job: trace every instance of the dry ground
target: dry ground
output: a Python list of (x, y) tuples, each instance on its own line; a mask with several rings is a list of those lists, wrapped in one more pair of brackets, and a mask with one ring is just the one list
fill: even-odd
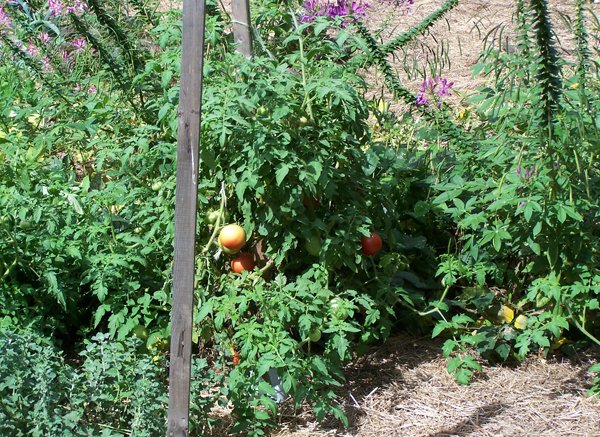
[[(585, 392), (591, 379), (586, 370), (592, 362), (600, 360), (600, 350), (595, 349), (571, 359), (556, 357), (548, 359), (532, 358), (517, 367), (484, 367), (485, 372), (470, 386), (458, 386), (445, 371), (445, 362), (440, 353), (440, 345), (429, 340), (398, 337), (349, 366), (346, 371), (347, 385), (338, 394), (351, 421), (347, 430), (332, 422), (317, 424), (308, 410), (294, 411), (283, 409), (279, 429), (273, 433), (274, 437), (325, 436), (411, 436), (600, 436), (600, 399), (586, 396)], [(404, 62), (416, 63), (421, 69), (443, 43), (445, 63), (444, 75), (455, 82), (456, 95), (459, 99), (479, 85), (483, 79), (472, 77), (471, 68), (477, 61), (485, 35), (497, 26), (504, 28), (504, 36), (514, 43), (511, 19), (514, 9), (514, 0), (461, 0), (458, 6), (442, 21), (435, 25), (430, 35), (421, 39), (406, 56), (399, 56), (394, 63), (400, 73)], [(406, 14), (376, 0), (371, 0), (370, 29), (386, 28), (380, 35), (384, 41), (406, 30), (441, 4), (443, 0), (416, 0), (411, 12)], [(568, 55), (573, 43), (558, 13), (572, 15), (573, 0), (551, 0), (550, 4), (557, 26), (563, 52)], [(416, 90), (421, 80), (403, 74), (406, 81)], [(381, 83), (376, 72), (372, 72), (372, 82)], [(589, 5), (596, 13), (600, 12), (600, 4)], [(214, 435), (228, 435), (222, 428)], [(165, 0), (170, 4), (178, 4), (176, 0)], [(226, 425), (228, 419), (225, 411), (223, 417)]]
[(516, 367), (496, 367), (484, 366), (484, 373), (469, 386), (458, 386), (445, 370), (445, 361), (440, 354), (440, 345), (426, 339), (397, 337), (347, 368), (348, 385), (339, 393), (350, 420), (350, 428), (344, 429), (333, 423), (316, 424), (308, 412), (299, 412), (282, 417), (280, 429), (272, 435), (278, 437), (323, 436), (358, 436), (362, 437), (401, 436), (491, 436), (600, 436), (600, 399), (586, 396), (585, 391), (591, 376), (585, 373), (591, 362), (600, 358), (600, 350), (591, 350), (573, 359), (553, 358), (547, 360), (535, 357)]

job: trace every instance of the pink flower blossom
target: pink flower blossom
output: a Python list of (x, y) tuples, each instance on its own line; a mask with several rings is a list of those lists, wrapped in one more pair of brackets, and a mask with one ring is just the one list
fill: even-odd
[(303, 5), (305, 13), (300, 16), (300, 21), (306, 23), (314, 21), (317, 16), (324, 16), (334, 20), (337, 17), (364, 18), (366, 15), (366, 10), (369, 5), (362, 0), (355, 1), (349, 0), (306, 0)]
[(38, 35), (38, 39), (44, 43), (44, 44), (48, 44), (50, 41), (50, 37), (48, 33), (42, 33)]
[(85, 38), (81, 37), (74, 40), (73, 39), (72, 46), (76, 49), (74, 50), (79, 51), (84, 50), (86, 46), (86, 42)]
[(83, 14), (88, 8), (87, 4), (81, 0), (67, 1), (67, 2), (60, 0), (47, 0), (47, 4), (51, 15), (58, 17), (63, 16), (69, 14), (74, 14), (79, 16)]
[(46, 56), (43, 61), (44, 65), (44, 72), (51, 73), (55, 71), (54, 67), (51, 64), (50, 58)]
[(0, 33), (4, 34), (7, 31), (2, 28), (10, 28), (12, 24), (12, 20), (4, 11), (2, 6), (0, 6)]
[(65, 5), (63, 1), (59, 0), (48, 0), (47, 2), (49, 9), (51, 15), (56, 16), (60, 16), (64, 15), (66, 6)]
[(429, 97), (433, 98), (433, 100), (438, 102), (437, 103), (438, 108), (441, 104), (441, 100), (451, 94), (451, 89), (455, 82), (450, 82), (445, 78), (441, 78), (437, 76), (432, 79), (424, 79), (422, 83), (415, 103), (420, 106), (427, 105), (429, 104)]
[(89, 85), (88, 90), (88, 94), (96, 94), (97, 92), (97, 91), (96, 87), (92, 84), (93, 85)]
[(88, 7), (86, 3), (82, 1), (78, 0), (75, 0), (72, 6), (67, 7), (67, 13), (71, 13), (77, 15), (82, 15), (84, 11), (88, 9)]
[(35, 57), (39, 52), (39, 50), (37, 46), (30, 40), (29, 39), (27, 46), (28, 47), (24, 50), (32, 57)]

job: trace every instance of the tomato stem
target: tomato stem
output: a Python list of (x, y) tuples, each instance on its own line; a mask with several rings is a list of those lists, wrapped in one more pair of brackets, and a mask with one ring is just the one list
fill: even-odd
[(304, 49), (303, 40), (301, 35), (298, 31), (299, 26), (295, 13), (290, 9), (290, 13), (293, 20), (296, 32), (298, 32), (299, 50), (301, 66), (302, 82), (305, 96), (304, 97), (303, 106), (306, 105), (306, 111), (310, 119), (314, 120), (311, 102), (307, 90), (307, 82), (306, 77), (305, 64), (306, 60), (304, 54)]
[(225, 204), (226, 195), (222, 186), (221, 192), (221, 196), (219, 212), (216, 222), (215, 222), (213, 231), (207, 243), (203, 248), (202, 253), (205, 253), (209, 251), (211, 245), (222, 227), (221, 224), (221, 220), (224, 216)]
[(374, 273), (374, 278), (377, 279), (378, 279), (378, 274), (377, 267), (374, 260), (372, 256), (370, 256), (370, 261), (372, 265)]

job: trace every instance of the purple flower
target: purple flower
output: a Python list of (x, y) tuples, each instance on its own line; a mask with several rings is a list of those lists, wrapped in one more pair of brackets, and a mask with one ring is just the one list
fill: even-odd
[(35, 57), (39, 52), (39, 50), (35, 44), (30, 40), (29, 39), (27, 46), (28, 47), (24, 50), (32, 57)]
[(423, 80), (420, 87), (418, 95), (417, 94), (416, 104), (420, 106), (423, 105), (428, 105), (429, 100), (428, 96), (432, 98), (433, 101), (436, 101), (438, 107), (440, 107), (443, 99), (451, 94), (451, 89), (454, 84), (447, 79), (436, 76), (436, 77)]
[(96, 87), (92, 84), (93, 85), (89, 85), (88, 90), (87, 89), (88, 93), (89, 94), (96, 94), (97, 92), (97, 91)]
[(383, 3), (388, 3), (398, 8), (398, 7), (403, 6), (405, 7), (405, 11), (403, 12), (408, 13), (411, 9), (412, 5), (414, 5), (414, 0), (382, 0)]
[(50, 37), (48, 33), (42, 33), (38, 35), (38, 39), (45, 44), (48, 44), (50, 41)]
[(417, 97), (416, 102), (416, 104), (420, 106), (429, 104), (428, 103), (428, 101), (424, 93), (422, 92), (420, 92)]
[(78, 0), (75, 0), (72, 6), (67, 7), (67, 13), (71, 13), (77, 15), (81, 15), (88, 7), (86, 3), (82, 1)]
[(52, 65), (51, 64), (50, 58), (46, 56), (43, 61), (44, 65), (44, 71), (50, 73), (55, 71)]
[[(5, 28), (10, 28), (12, 24), (12, 20), (4, 11), (2, 6), (0, 6), (0, 29)], [(5, 33), (5, 30), (0, 30), (0, 32)]]
[(80, 15), (89, 8), (86, 3), (80, 0), (76, 0), (67, 2), (60, 0), (46, 0), (49, 8), (50, 14), (58, 17), (63, 15), (70, 14)]
[(86, 46), (86, 42), (85, 38), (82, 37), (74, 40), (73, 39), (72, 45), (75, 50), (78, 51), (84, 50)]
[(521, 166), (517, 167), (516, 172), (517, 176), (526, 182), (530, 180), (536, 175), (537, 171), (536, 163), (531, 166), (525, 167), (524, 171)]
[(305, 23), (314, 21), (315, 17), (322, 16), (330, 19), (334, 19), (338, 17), (350, 18), (365, 17), (368, 4), (360, 0), (356, 1), (344, 0), (306, 0), (303, 6), (305, 13), (300, 16), (300, 21)]
[(454, 82), (448, 82), (447, 78), (442, 78), (439, 82), (440, 87), (437, 91), (438, 96), (442, 97), (449, 96), (451, 93), (451, 88), (454, 84)]
[(62, 0), (48, 0), (47, 3), (49, 8), (50, 14), (56, 16), (60, 16), (64, 15), (66, 6), (65, 5)]

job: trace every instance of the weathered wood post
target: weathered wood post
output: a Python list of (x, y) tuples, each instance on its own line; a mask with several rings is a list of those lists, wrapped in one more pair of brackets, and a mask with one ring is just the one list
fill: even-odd
[(168, 425), (167, 437), (188, 437), (190, 391), (193, 302), (193, 285), (194, 281), (198, 177), (202, 84), (205, 20), (205, 0), (184, 0), (183, 5), (182, 48), (180, 94), (179, 98), (175, 222), (172, 323), (170, 352)]
[(249, 0), (232, 0), (232, 15), (234, 39), (237, 45), (236, 50), (248, 58), (252, 58), (252, 45), (251, 28), (250, 13)]

